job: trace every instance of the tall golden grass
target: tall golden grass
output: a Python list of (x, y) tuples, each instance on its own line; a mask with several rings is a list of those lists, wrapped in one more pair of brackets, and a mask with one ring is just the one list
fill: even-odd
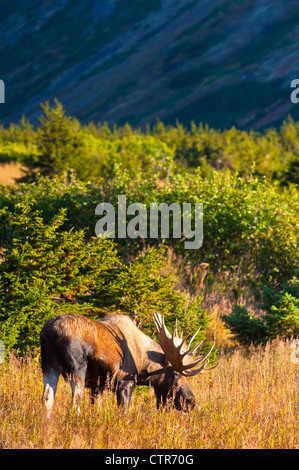
[(44, 417), (41, 404), (42, 378), (38, 356), (29, 356), (21, 361), (12, 355), (10, 361), (0, 366), (0, 448), (81, 448), (130, 449), (239, 448), (299, 448), (298, 411), (298, 364), (292, 362), (290, 342), (276, 341), (263, 348), (253, 349), (249, 353), (242, 350), (236, 350), (227, 357), (223, 357), (218, 368), (190, 379), (192, 387), (197, 399), (197, 408), (188, 414), (173, 410), (156, 410), (154, 394), (147, 388), (136, 388), (129, 411), (125, 413), (122, 409), (117, 408), (114, 395), (107, 391), (95, 406), (90, 405), (87, 392), (79, 415), (71, 406), (70, 386), (60, 379), (52, 415), (49, 421)]

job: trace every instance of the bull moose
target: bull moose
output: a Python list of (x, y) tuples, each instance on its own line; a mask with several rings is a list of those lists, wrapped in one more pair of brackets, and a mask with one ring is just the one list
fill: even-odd
[(191, 348), (192, 342), (199, 330), (192, 337), (186, 346), (187, 338), (178, 335), (177, 321), (172, 335), (166, 328), (164, 318), (158, 313), (154, 313), (154, 321), (158, 334), (159, 344), (141, 331), (127, 315), (112, 314), (98, 321), (76, 314), (63, 314), (46, 320), (40, 334), (42, 367), (44, 387), (42, 401), (49, 416), (54, 401), (57, 384), (60, 374), (71, 383), (73, 404), (82, 401), (85, 386), (90, 389), (92, 402), (97, 394), (101, 393), (108, 384), (116, 391), (118, 404), (128, 408), (134, 385), (151, 385), (154, 389), (158, 407), (171, 402), (177, 409), (187, 411), (195, 406), (195, 398), (186, 377), (193, 376), (203, 371), (207, 364), (209, 355), (214, 346), (205, 354), (194, 360), (193, 356), (203, 342)]

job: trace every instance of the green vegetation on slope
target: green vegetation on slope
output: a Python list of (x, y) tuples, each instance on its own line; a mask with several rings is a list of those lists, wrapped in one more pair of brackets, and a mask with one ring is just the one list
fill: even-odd
[[(257, 321), (248, 320), (246, 310), (236, 308), (228, 323), (242, 343), (244, 330), (250, 327), (253, 332), (247, 342), (255, 341), (255, 335), (263, 342), (277, 334), (284, 337), (298, 334), (298, 314), (297, 301), (286, 297), (290, 285), (298, 291), (298, 258), (299, 208), (297, 176), (299, 125), (290, 118), (278, 130), (269, 129), (262, 133), (249, 133), (233, 128), (220, 133), (206, 126), (193, 124), (189, 132), (181, 125), (165, 126), (161, 121), (144, 133), (129, 126), (109, 128), (106, 124), (83, 126), (75, 119), (67, 116), (58, 101), (52, 106), (44, 104), (39, 126), (34, 129), (27, 120), (0, 131), (0, 151), (3, 162), (16, 160), (27, 166), (24, 182), (18, 186), (0, 186), (0, 244), (1, 334), (9, 347), (24, 349), (26, 345), (37, 346), (38, 331), (45, 318), (61, 311), (93, 312), (98, 316), (112, 310), (123, 311), (147, 323), (154, 308), (168, 314), (170, 323), (177, 315), (190, 332), (199, 324), (206, 325), (206, 314), (200, 305), (199, 287), (201, 283), (199, 274), (203, 263), (209, 267), (205, 280), (205, 292), (220, 292), (236, 299), (253, 298), (257, 304)], [(127, 205), (134, 202), (144, 203), (149, 215), (150, 203), (192, 203), (202, 203), (204, 214), (204, 242), (199, 250), (185, 250), (183, 231), (181, 238), (174, 238), (172, 232), (173, 217), (169, 218), (170, 238), (150, 238), (148, 223), (147, 238), (116, 238), (114, 242), (95, 238), (95, 226), (98, 220), (94, 210), (101, 201), (110, 202), (117, 209), (118, 195), (126, 195)], [(264, 288), (271, 288), (277, 293), (286, 288), (280, 302), (271, 304), (265, 316), (259, 306)], [(133, 218), (127, 215), (127, 223)]]

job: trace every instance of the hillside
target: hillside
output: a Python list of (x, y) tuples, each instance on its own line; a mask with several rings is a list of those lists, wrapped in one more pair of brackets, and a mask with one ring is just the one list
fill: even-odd
[(222, 128), (233, 126), (257, 129), (279, 124), (290, 112), (296, 120), (299, 116), (299, 107), (290, 102), (290, 81), (296, 77), (298, 66), (297, 40), (298, 36), (299, 6), (294, 0), (229, 1), (181, 0), (174, 2), (167, 0), (97, 0), (62, 0), (55, 2), (45, 2), (12, 0), (7, 4), (0, 23), (0, 45), (1, 63), (0, 76), (6, 84), (6, 104), (0, 106), (0, 120), (6, 124), (20, 119), (23, 113), (32, 121), (40, 111), (39, 103), (57, 96), (68, 112), (84, 122), (93, 120), (121, 124), (128, 121), (133, 125), (144, 125), (159, 118), (166, 123), (174, 123), (177, 118), (187, 124), (192, 120), (207, 122), (212, 126)]

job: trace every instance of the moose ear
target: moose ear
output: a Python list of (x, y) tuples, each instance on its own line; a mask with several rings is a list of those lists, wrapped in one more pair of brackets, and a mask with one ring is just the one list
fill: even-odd
[(169, 361), (166, 355), (167, 354), (164, 354), (163, 361), (163, 366), (165, 366), (166, 367), (169, 363)]
[(154, 351), (151, 350), (147, 352), (147, 353), (149, 360), (150, 360), (160, 365), (164, 366), (164, 365), (166, 366), (168, 362), (166, 355), (162, 352)]

